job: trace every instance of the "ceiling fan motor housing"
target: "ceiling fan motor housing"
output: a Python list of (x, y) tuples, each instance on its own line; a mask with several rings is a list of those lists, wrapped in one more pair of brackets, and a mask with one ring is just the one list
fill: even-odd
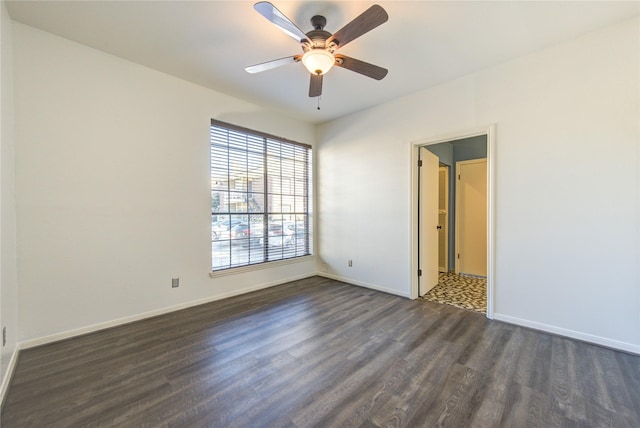
[[(308, 43), (303, 43), (303, 49), (305, 52), (311, 49), (318, 48), (327, 48), (330, 46), (326, 46), (326, 40), (333, 35), (329, 32), (324, 30), (327, 21), (325, 17), (320, 15), (314, 15), (310, 21), (314, 29), (306, 33), (307, 38), (309, 42)], [(333, 52), (334, 48), (330, 51)]]
[(326, 48), (326, 40), (332, 35), (326, 31), (322, 30), (312, 30), (306, 34), (309, 41), (309, 43), (304, 43), (303, 47), (307, 46), (307, 49), (320, 48)]

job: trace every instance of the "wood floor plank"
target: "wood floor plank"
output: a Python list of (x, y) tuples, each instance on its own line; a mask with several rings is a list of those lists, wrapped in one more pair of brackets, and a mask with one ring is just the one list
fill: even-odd
[(313, 277), (22, 351), (0, 417), (2, 427), (165, 427), (306, 427), (310, 426), (397, 427), (436, 426), (473, 427), (527, 426), (640, 427), (640, 357), (487, 319), (480, 314), (422, 300), (414, 301), (320, 277)]
[(404, 383), (383, 406), (372, 411), (368, 419), (378, 426), (410, 426), (407, 421), (415, 419), (414, 414), (423, 412), (426, 407), (431, 406), (444, 386), (447, 375), (462, 351), (460, 345), (433, 340), (426, 341), (422, 347), (414, 348), (412, 354), (404, 359), (410, 364), (408, 373)]

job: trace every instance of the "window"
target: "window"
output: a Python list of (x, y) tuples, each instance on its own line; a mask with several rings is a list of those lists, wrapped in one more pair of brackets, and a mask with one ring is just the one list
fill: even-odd
[(212, 119), (210, 133), (211, 173), (211, 203), (212, 271), (304, 256), (311, 254), (311, 167), (312, 152), (309, 146), (217, 121)]

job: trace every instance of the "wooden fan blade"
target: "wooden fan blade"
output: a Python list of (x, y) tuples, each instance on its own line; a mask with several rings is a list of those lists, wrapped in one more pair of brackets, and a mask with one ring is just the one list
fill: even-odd
[(301, 55), (294, 55), (294, 56), (282, 58), (245, 67), (245, 70), (250, 73), (256, 73), (268, 70), (285, 65), (291, 63), (299, 62), (301, 58)]
[(377, 80), (381, 80), (387, 75), (388, 71), (387, 69), (356, 59), (339, 54), (335, 54), (336, 61), (336, 65), (341, 67), (358, 73)]
[(322, 88), (323, 76), (321, 75), (317, 75), (311, 74), (310, 81), (309, 93), (309, 97), (316, 97), (320, 96), (322, 92)]
[(303, 32), (270, 2), (262, 1), (264, 2), (259, 2), (254, 5), (254, 9), (288, 35), (300, 43), (305, 40), (308, 40), (304, 32)]
[(384, 9), (378, 5), (373, 5), (364, 12), (335, 33), (325, 42), (327, 46), (332, 42), (336, 43), (340, 49), (344, 45), (368, 32), (382, 24), (388, 20), (388, 15)]

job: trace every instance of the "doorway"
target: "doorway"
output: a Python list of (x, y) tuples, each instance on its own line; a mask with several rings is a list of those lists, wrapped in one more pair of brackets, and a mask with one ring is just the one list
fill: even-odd
[[(415, 165), (424, 158), (427, 152), (437, 154), (436, 170), (435, 175), (414, 167), (412, 174), (412, 261), (412, 299), (422, 296), (434, 287), (433, 276), (434, 270), (439, 277), (436, 281), (451, 281), (451, 275), (461, 272), (475, 277), (486, 276), (486, 287), (482, 288), (486, 296), (486, 316), (493, 318), (493, 273), (494, 269), (493, 246), (494, 220), (493, 216), (494, 160), (495, 143), (494, 138), (494, 127), (490, 126), (481, 130), (413, 143), (413, 160)], [(456, 159), (463, 162), (484, 157), (484, 160), (462, 164), (464, 169), (469, 164), (484, 172), (486, 194), (484, 200), (483, 216), (472, 215), (470, 219), (483, 224), (485, 234), (483, 250), (477, 260), (484, 259), (480, 264), (483, 269), (478, 269), (478, 263), (462, 265), (462, 272), (458, 265), (458, 249), (462, 244), (454, 239), (469, 224), (463, 222), (456, 227), (456, 223), (460, 221), (455, 214), (457, 187)], [(423, 219), (430, 207), (424, 199), (428, 199), (421, 191), (428, 187), (427, 195), (435, 196), (430, 203), (435, 205), (435, 221), (433, 215), (429, 213), (429, 219), (426, 223)], [(474, 140), (483, 142), (481, 153), (472, 144), (462, 145)], [(436, 229), (434, 245), (426, 245), (431, 240), (426, 235)], [(465, 148), (453, 156), (453, 145)], [(436, 189), (428, 181), (427, 176), (435, 177)], [(466, 266), (471, 266), (472, 271), (465, 272)], [(448, 174), (448, 183), (442, 178)], [(434, 258), (433, 251), (437, 252)]]

